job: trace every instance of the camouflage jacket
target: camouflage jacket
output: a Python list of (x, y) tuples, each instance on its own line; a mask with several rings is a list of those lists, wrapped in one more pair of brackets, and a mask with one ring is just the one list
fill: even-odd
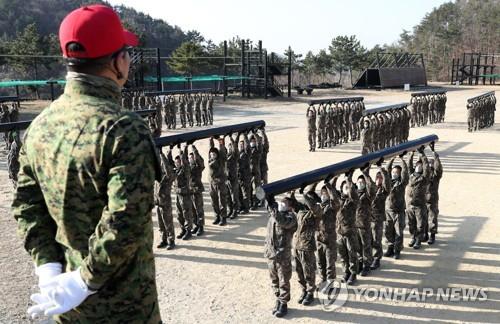
[[(317, 230), (319, 221), (322, 216), (322, 210), (319, 204), (309, 201), (307, 204), (311, 207), (306, 208), (306, 206), (302, 204), (298, 203), (299, 208), (297, 214), (297, 222), (298, 226), (293, 238), (294, 243), (294, 247), (296, 250), (307, 251), (315, 251), (316, 249), (315, 233)], [(307, 201), (309, 199), (305, 194), (303, 198)]]
[(158, 162), (151, 135), (145, 122), (135, 113), (121, 111), (119, 87), (110, 79), (69, 72), (67, 78), (67, 83), (63, 94), (35, 118), (26, 132), (25, 141), (20, 153), (21, 168), (18, 185), (12, 205), (14, 216), (18, 223), (18, 233), (22, 236), (26, 250), (30, 253), (37, 266), (50, 262), (62, 262), (65, 271), (73, 271), (79, 268), (83, 279), (90, 288), (97, 291), (76, 308), (57, 317), (57, 322), (84, 323), (107, 323), (111, 322), (160, 323), (160, 319), (155, 278), (155, 266), (152, 248), (153, 238), (153, 227), (151, 213), (153, 205), (153, 188), (155, 176), (159, 176)]
[(155, 182), (155, 205), (162, 206), (171, 204), (171, 193), (172, 185), (175, 179), (174, 167), (173, 162), (169, 159), (160, 151), (160, 162), (162, 175), (160, 181)]
[(197, 193), (203, 192), (205, 190), (203, 184), (202, 179), (202, 175), (203, 171), (205, 168), (204, 160), (195, 147), (193, 147), (194, 162), (190, 163), (191, 173), (191, 186), (192, 192)]
[(390, 177), (386, 169), (382, 167), (381, 171), (382, 177), (382, 185), (376, 186), (376, 190), (371, 206), (372, 211), (372, 215), (371, 222), (386, 221), (385, 212), (385, 202), (391, 187)]
[(434, 161), (433, 166), (430, 171), (430, 176), (428, 189), (426, 195), (426, 199), (427, 203), (437, 203), (439, 200), (439, 184), (443, 174), (443, 170), (441, 162), (438, 154), (434, 151)]
[[(408, 183), (408, 171), (406, 162), (403, 159), (402, 164), (401, 176), (399, 179), (395, 179), (391, 180), (391, 185), (390, 190), (388, 196), (386, 200), (385, 209), (390, 211), (399, 212), (405, 212), (405, 189)], [(391, 172), (392, 170), (393, 161), (391, 161), (388, 166), (388, 172)]]
[(422, 162), (423, 166), (423, 170), (422, 174), (417, 174), (414, 170), (412, 165), (412, 161), (410, 159), (410, 170), (411, 174), (409, 178), (409, 182), (406, 191), (406, 195), (405, 199), (408, 206), (414, 206), (421, 207), (425, 206), (426, 202), (426, 195), (428, 188), (430, 176), (430, 170), (427, 159), (425, 155), (420, 155)]
[(318, 225), (316, 236), (316, 240), (321, 243), (330, 246), (334, 245), (336, 241), (336, 228), (335, 230), (336, 222), (336, 211), (338, 210), (338, 206), (335, 205), (336, 200), (328, 200), (328, 201), (321, 203), (322, 214), (319, 220)]
[(277, 211), (277, 208), (270, 208), (270, 216), (267, 224), (264, 254), (264, 257), (271, 259), (278, 259), (282, 256), (290, 255), (291, 247), (292, 237), (297, 228), (297, 222), (296, 215), (292, 212), (285, 213)]

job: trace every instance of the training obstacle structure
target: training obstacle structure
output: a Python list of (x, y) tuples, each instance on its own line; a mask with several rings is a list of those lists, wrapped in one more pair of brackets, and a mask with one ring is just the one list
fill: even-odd
[(402, 87), (406, 84), (410, 84), (410, 86), (427, 86), (427, 80), (424, 61), (423, 54), (400, 53), (384, 52), (377, 52), (375, 61), (359, 76), (353, 87), (356, 88), (389, 88)]
[(275, 196), (295, 189), (303, 189), (307, 186), (333, 177), (356, 169), (365, 167), (373, 163), (381, 163), (386, 159), (399, 155), (400, 156), (426, 145), (439, 140), (438, 135), (429, 135), (418, 139), (406, 142), (396, 146), (391, 147), (375, 152), (360, 156), (324, 167), (300, 174), (264, 185), (259, 191), (257, 197), (260, 199), (266, 198), (269, 204), (273, 202)]
[(488, 79), (490, 85), (496, 85), (496, 78), (500, 78), (500, 67), (498, 63), (500, 60), (500, 53), (493, 53), (489, 54), (481, 53), (463, 53), (462, 58), (455, 58), (452, 60), (451, 73), (451, 78), (450, 83), (454, 85), (457, 81), (461, 84), (478, 85), (481, 78), (482, 84), (486, 85), (486, 79)]
[(166, 136), (155, 138), (155, 144), (157, 147), (172, 146), (183, 144), (181, 143), (191, 144), (198, 140), (215, 137), (222, 136), (230, 135), (236, 133), (243, 133), (259, 129), (263, 129), (266, 124), (263, 120), (256, 121), (224, 126), (211, 128), (197, 131), (189, 132)]

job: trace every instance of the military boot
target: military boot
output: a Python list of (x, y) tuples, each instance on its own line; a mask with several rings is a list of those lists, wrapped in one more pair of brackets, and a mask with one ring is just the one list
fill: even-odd
[(310, 292), (309, 293), (308, 292), (302, 302), (302, 306), (303, 305), (307, 306), (312, 304), (314, 301), (314, 294)]
[(213, 222), (214, 225), (220, 224), (219, 223), (221, 219), (220, 220), (220, 216), (217, 215), (214, 221)]
[(158, 249), (165, 248), (167, 247), (168, 243), (164, 241), (163, 241), (158, 245), (157, 246)]
[(219, 223), (220, 226), (223, 226), (227, 224), (226, 217), (222, 217)]
[(236, 210), (234, 210), (230, 217), (230, 219), (235, 219), (238, 215), (238, 211)]
[(348, 280), (347, 281), (347, 285), (353, 285), (356, 281), (356, 276), (357, 278), (356, 274), (351, 274)]
[(170, 241), (167, 243), (166, 250), (171, 250), (175, 247), (175, 243), (172, 239), (172, 241)]
[(185, 234), (182, 238), (182, 240), (189, 240), (192, 236), (191, 231), (189, 230), (187, 230)]
[(389, 246), (384, 254), (385, 257), (390, 257), (394, 255), (394, 248), (393, 246)]
[(408, 245), (409, 247), (413, 247), (416, 243), (416, 239), (414, 236), (409, 243)]
[(431, 245), (435, 243), (435, 233), (431, 233), (430, 237), (428, 241), (428, 244)]
[(374, 259), (374, 260), (370, 266), (370, 270), (375, 270), (379, 268), (380, 266), (380, 260), (378, 259)]
[(307, 292), (305, 291), (303, 291), (300, 296), (297, 302), (300, 304), (302, 304), (302, 303), (305, 298), (307, 294)]
[(275, 306), (272, 311), (272, 314), (275, 315), (275, 314), (278, 310), (280, 306), (280, 301), (278, 300), (276, 300), (276, 302)]
[(204, 231), (204, 230), (203, 226), (199, 226), (198, 229), (195, 234), (196, 236), (200, 236), (203, 235)]
[(181, 231), (177, 236), (178, 239), (181, 239), (186, 233), (186, 229), (183, 227), (181, 230)]
[(346, 281), (346, 283), (349, 279), (351, 275), (351, 272), (347, 271), (347, 273), (346, 271), (343, 277), (344, 281)]
[(420, 249), (421, 245), (421, 242), (419, 238), (418, 237), (415, 241), (415, 244), (413, 246), (414, 249)]
[(287, 304), (285, 303), (281, 303), (280, 301), (280, 304), (277, 310), (274, 315), (279, 318), (284, 317), (287, 313)]
[(191, 234), (197, 234), (195, 233), (199, 230), (199, 226), (197, 225), (194, 227), (195, 228), (191, 230)]

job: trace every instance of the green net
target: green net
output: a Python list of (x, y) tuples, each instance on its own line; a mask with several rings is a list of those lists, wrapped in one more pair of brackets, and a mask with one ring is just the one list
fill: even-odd
[(49, 85), (49, 83), (60, 84), (64, 84), (67, 82), (64, 80), (12, 80), (8, 81), (0, 81), (0, 88), (5, 87), (26, 86), (38, 86)]

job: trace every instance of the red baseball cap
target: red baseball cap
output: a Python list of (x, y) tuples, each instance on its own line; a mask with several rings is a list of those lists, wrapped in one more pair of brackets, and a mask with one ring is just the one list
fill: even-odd
[[(124, 29), (117, 13), (110, 7), (103, 5), (91, 5), (74, 10), (65, 17), (60, 26), (59, 33), (60, 44), (64, 57), (69, 58), (90, 59), (102, 57), (113, 54), (126, 46), (138, 46), (138, 39), (136, 35)], [(75, 42), (83, 46), (83, 51), (74, 52), (68, 51), (67, 45)]]

